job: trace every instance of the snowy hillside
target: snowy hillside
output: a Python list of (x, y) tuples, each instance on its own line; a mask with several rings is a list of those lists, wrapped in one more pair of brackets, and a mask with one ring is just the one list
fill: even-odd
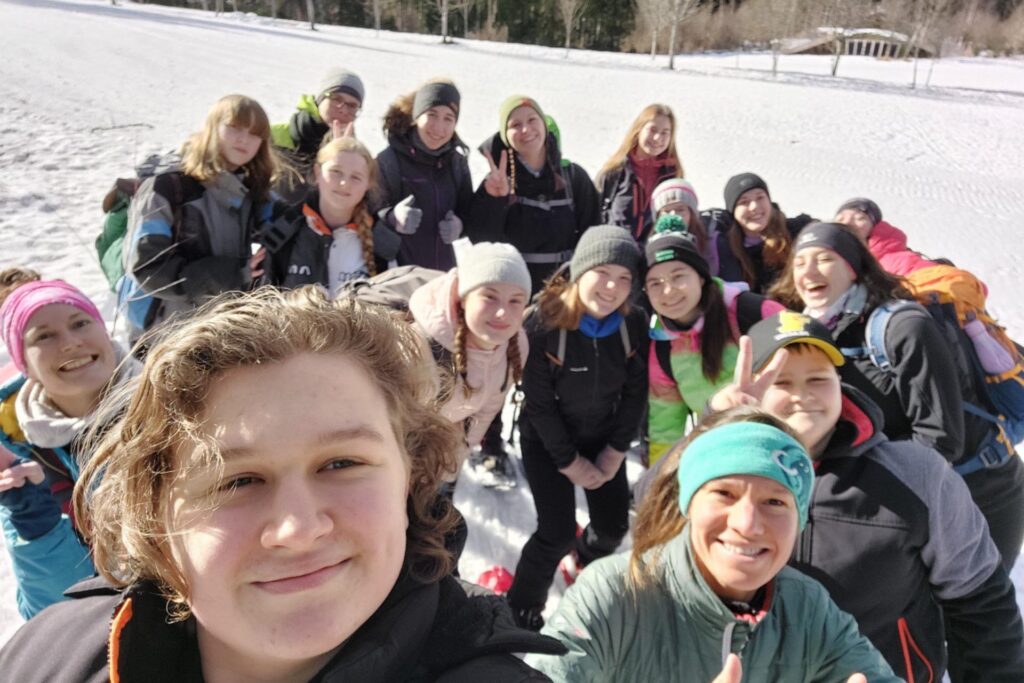
[[(443, 47), (432, 38), (331, 27), (312, 32), (298, 24), (145, 5), (111, 6), (107, 0), (0, 0), (0, 268), (20, 264), (75, 282), (100, 301), (106, 300), (104, 283), (91, 244), (101, 220), (100, 200), (117, 176), (126, 176), (147, 153), (174, 148), (200, 124), (209, 105), (226, 93), (241, 92), (259, 99), (275, 121), (285, 121), (300, 93), (312, 89), (326, 68), (343, 65), (360, 73), (367, 86), (367, 103), (356, 133), (374, 152), (385, 145), (379, 121), (391, 99), (431, 76), (452, 77), (464, 94), (459, 134), (473, 146), (495, 131), (498, 103), (515, 91), (532, 95), (561, 125), (564, 154), (594, 173), (616, 147), (633, 117), (644, 105), (657, 100), (671, 105), (682, 122), (678, 141), (686, 170), (706, 207), (719, 205), (726, 178), (744, 170), (762, 174), (784, 211), (830, 218), (841, 201), (858, 194), (875, 198), (888, 220), (908, 232), (912, 245), (932, 255), (949, 257), (982, 276), (992, 290), (992, 307), (1018, 339), (1024, 339), (1021, 227), (1024, 211), (1024, 60), (948, 60), (936, 64), (930, 89), (909, 90), (910, 64), (844, 56), (838, 80), (828, 77), (828, 57), (782, 57), (778, 79), (770, 75), (770, 56), (743, 54), (683, 57), (671, 73), (645, 56), (574, 52), (565, 60), (562, 50), (464, 41)], [(495, 561), (514, 569), (518, 551), (532, 530), (533, 510), (527, 487), (503, 494), (481, 489), (469, 478), (461, 484), (456, 501), (469, 520), (471, 536), (461, 573), (470, 579)], [(18, 627), (10, 569), (5, 554), (0, 561), (0, 644)], [(480, 180), (487, 166), (475, 153), (471, 171)], [(1024, 584), (1024, 567), (1017, 565), (1017, 586)]]

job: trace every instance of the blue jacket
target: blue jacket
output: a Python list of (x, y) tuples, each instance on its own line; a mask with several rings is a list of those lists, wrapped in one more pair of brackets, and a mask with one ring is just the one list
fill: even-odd
[(21, 460), (33, 460), (42, 464), (46, 473), (46, 480), (40, 485), (27, 484), (20, 489), (13, 489), (0, 493), (0, 523), (3, 529), (5, 545), (10, 556), (17, 585), (16, 596), (19, 612), (23, 618), (29, 619), (49, 605), (64, 599), (63, 592), (72, 585), (95, 574), (88, 547), (79, 538), (69, 513), (70, 491), (78, 477), (78, 468), (70, 444), (59, 448), (40, 448), (28, 442), (17, 425), (14, 401), (26, 378), (19, 374), (0, 386), (0, 445)]

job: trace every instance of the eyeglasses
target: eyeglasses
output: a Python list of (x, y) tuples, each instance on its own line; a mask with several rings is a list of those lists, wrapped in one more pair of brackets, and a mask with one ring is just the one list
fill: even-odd
[(645, 280), (645, 289), (649, 291), (652, 290), (664, 290), (667, 285), (674, 289), (679, 289), (687, 284), (688, 273), (676, 273), (666, 278), (654, 278)]
[(338, 109), (348, 113), (358, 113), (362, 107), (358, 101), (352, 101), (351, 98), (347, 99), (344, 95), (335, 94), (330, 96), (328, 99), (330, 107)]

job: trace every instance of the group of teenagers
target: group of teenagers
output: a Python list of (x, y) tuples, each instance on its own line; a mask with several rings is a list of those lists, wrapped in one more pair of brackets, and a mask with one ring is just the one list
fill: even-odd
[[(25, 624), (0, 651), (2, 677), (20, 681), (714, 681), (1005, 681), (1024, 681), (1024, 629), (1009, 574), (1024, 541), (1024, 469), (1002, 427), (968, 408), (980, 399), (929, 311), (914, 302), (904, 276), (935, 264), (913, 250), (871, 199), (843, 202), (831, 223), (784, 216), (761, 177), (745, 172), (727, 181), (722, 209), (702, 210), (675, 148), (676, 119), (663, 104), (645, 107), (596, 179), (561, 155), (557, 125), (531, 97), (513, 96), (500, 106), (498, 132), (480, 146), (491, 168), (475, 192), (459, 136), (460, 93), (451, 81), (431, 81), (394, 102), (383, 119), (389, 146), (374, 158), (352, 132), (366, 92), (355, 73), (337, 69), (301, 101), (289, 123), (273, 126), (258, 102), (238, 94), (219, 99), (173, 169), (142, 181), (131, 202), (118, 294), (133, 348), (113, 340), (96, 305), (76, 287), (21, 267), (0, 272), (0, 331), (11, 361), (0, 380), (0, 514)], [(538, 519), (504, 597), (458, 578), (458, 558), (470, 529), (451, 501), (460, 470), (474, 449), (507, 468), (500, 412), (514, 386), (521, 387), (520, 450)], [(352, 296), (353, 281), (371, 286), (388, 270), (423, 277), (400, 311)], [(542, 616), (557, 567), (569, 553), (583, 569), (546, 623)], [(864, 348), (872, 313), (889, 307), (882, 363)], [(971, 337), (985, 368), (1006, 364), (983, 325)], [(624, 464), (632, 443), (648, 469), (631, 490)], [(580, 487), (588, 500), (589, 524), (578, 528), (575, 501)], [(631, 530), (632, 550), (615, 554)]]

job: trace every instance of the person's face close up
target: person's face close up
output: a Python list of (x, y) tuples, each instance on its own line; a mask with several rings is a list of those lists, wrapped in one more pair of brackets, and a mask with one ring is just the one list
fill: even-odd
[[(173, 559), (186, 580), (188, 605), (195, 617), (204, 664), (215, 659), (223, 669), (241, 671), (286, 672), (312, 667), (311, 675), (380, 607), (401, 573), (406, 546), (409, 463), (393, 431), (386, 400), (365, 370), (348, 356), (303, 353), (279, 362), (229, 369), (214, 381), (205, 404), (203, 436), (212, 442), (223, 458), (223, 470), (202, 466), (177, 479), (170, 490), (168, 527)], [(190, 440), (174, 449), (179, 468), (196, 459), (203, 447)]]

